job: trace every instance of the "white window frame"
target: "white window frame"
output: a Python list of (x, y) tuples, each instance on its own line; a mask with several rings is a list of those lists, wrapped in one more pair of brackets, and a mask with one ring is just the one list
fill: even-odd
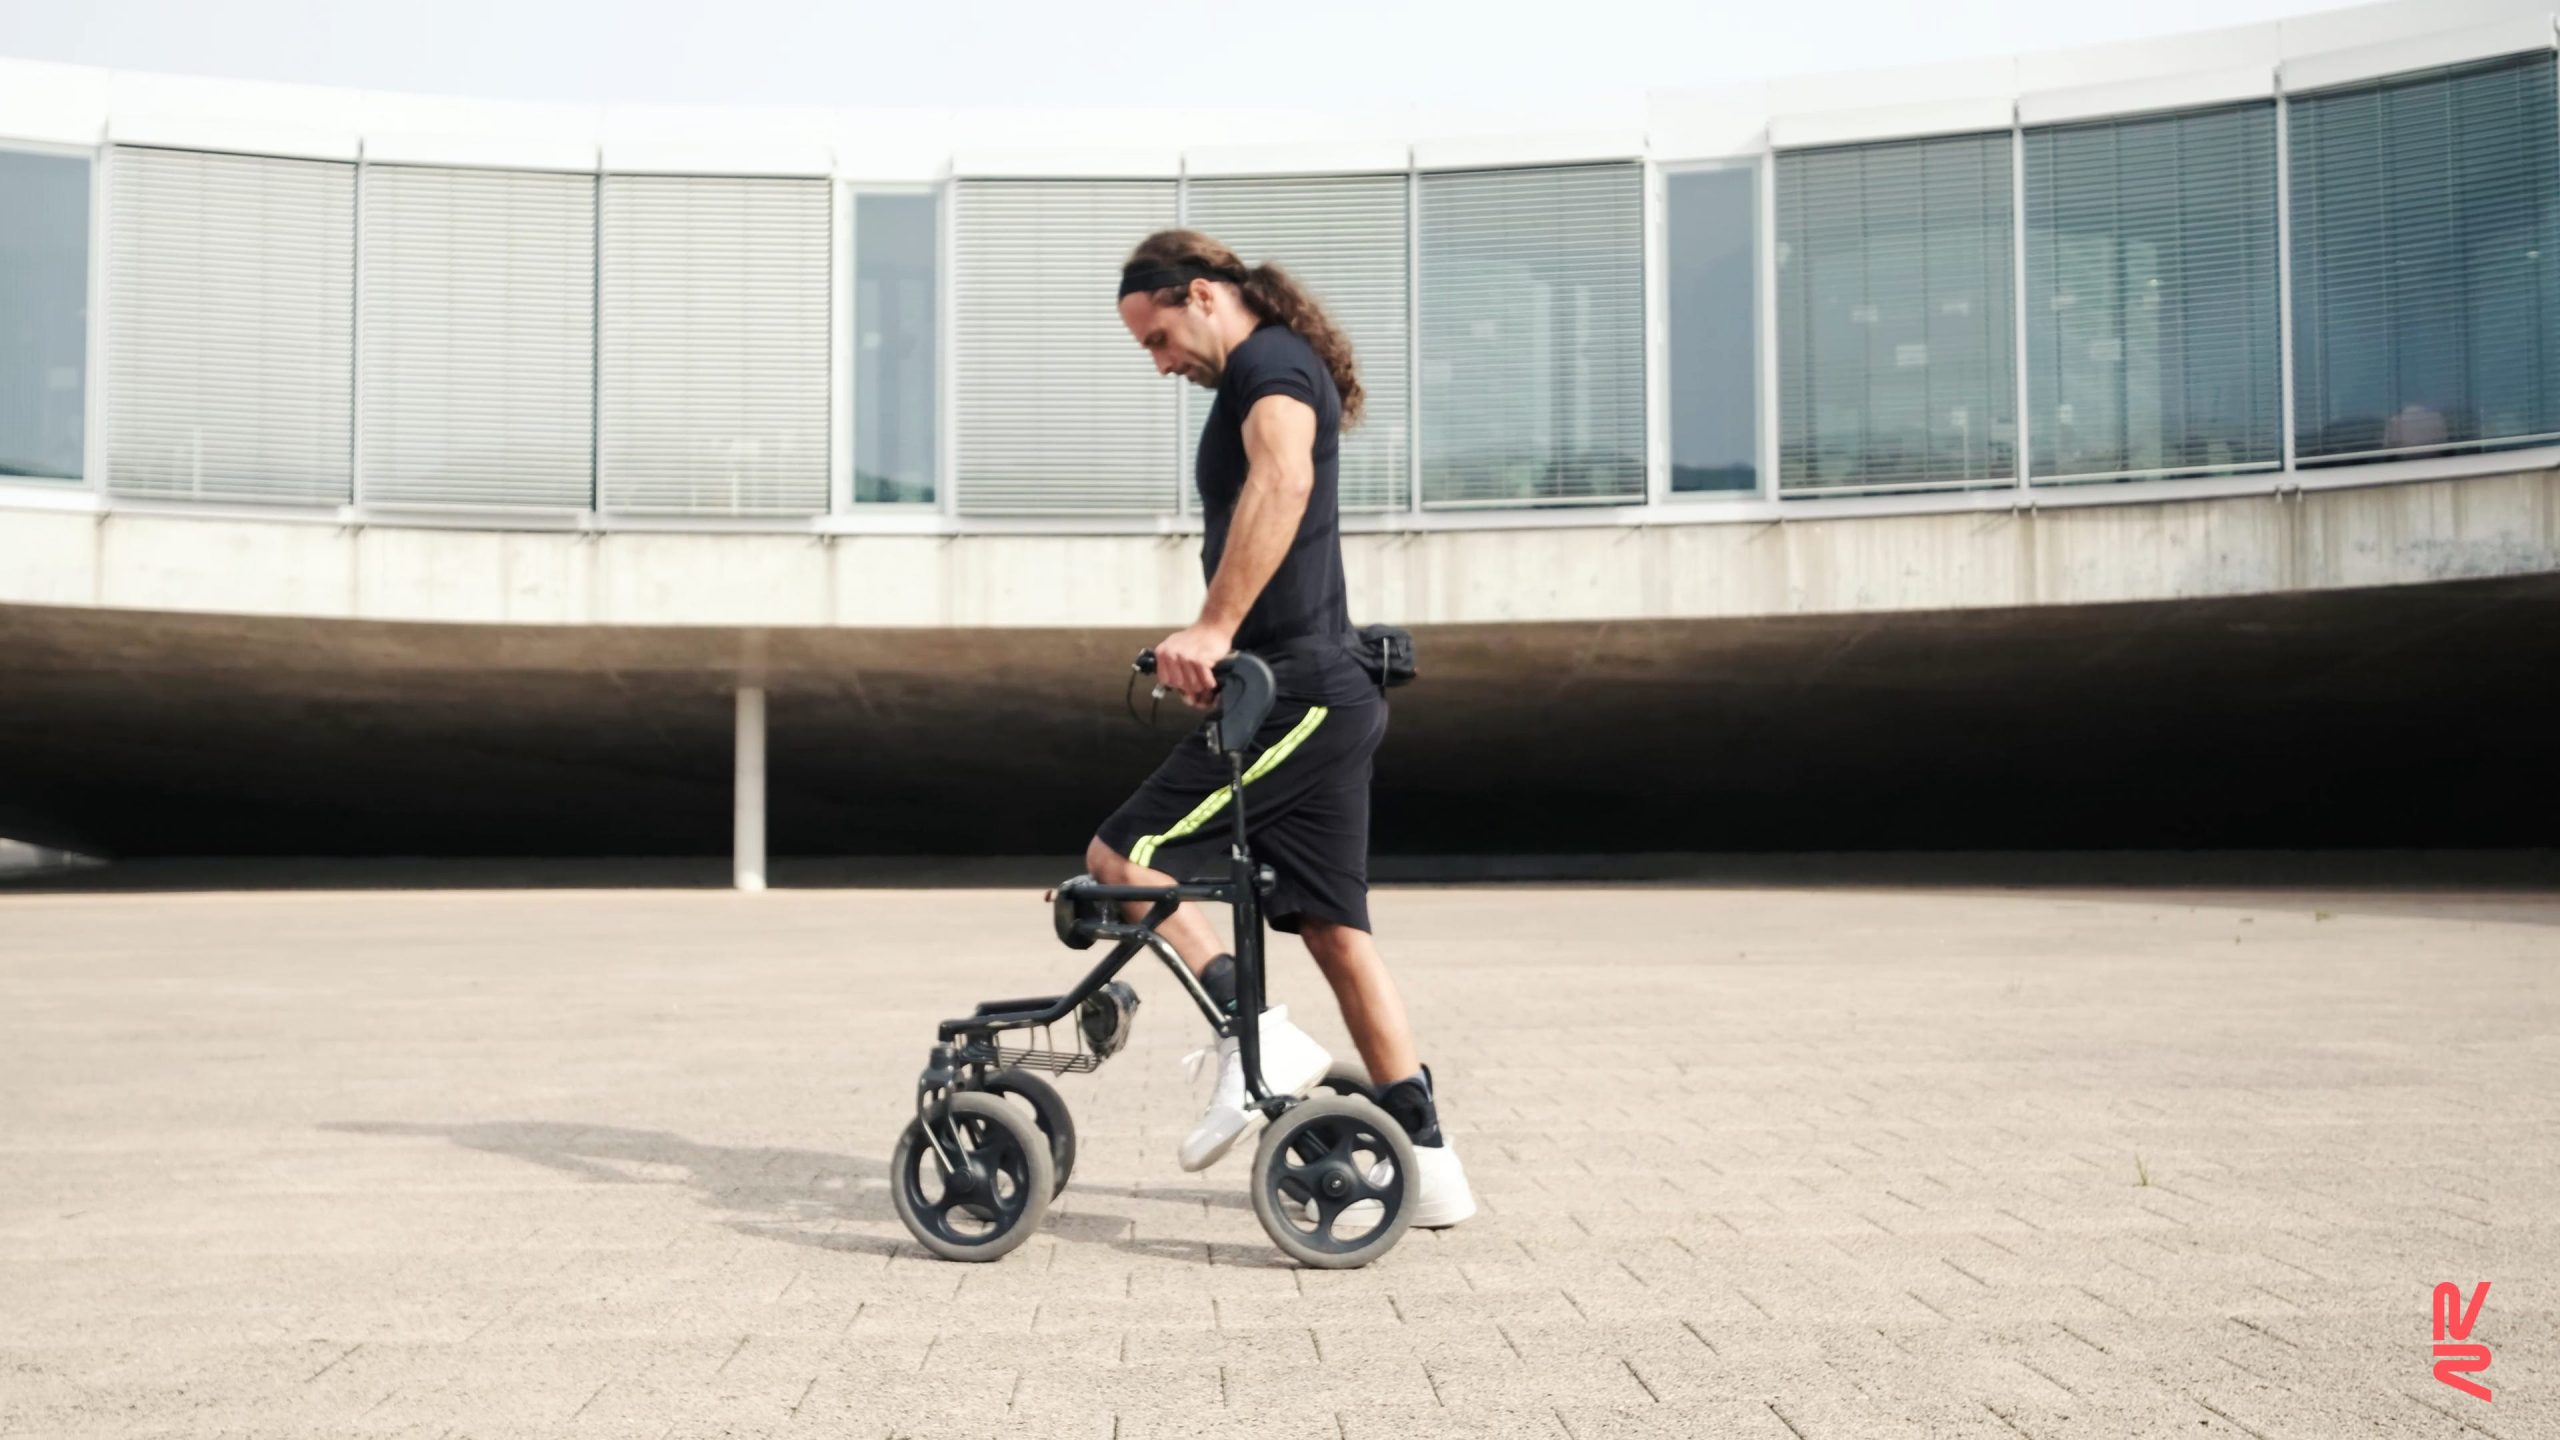
[[(1649, 428), (1659, 449), (1659, 481), (1651, 503), (1684, 509), (1719, 508), (1738, 511), (1760, 501), (1774, 500), (1774, 332), (1775, 310), (1774, 207), (1770, 190), (1774, 177), (1774, 151), (1752, 154), (1649, 164), (1648, 204), (1654, 208), (1648, 224), (1648, 356), (1657, 377), (1648, 394)], [(1671, 488), (1673, 460), (1671, 430), (1669, 282), (1668, 180), (1681, 174), (1746, 170), (1753, 172), (1753, 395), (1755, 484), (1750, 491), (1677, 492)]]
[(0, 477), (10, 488), (62, 496), (103, 497), (105, 454), (101, 428), (104, 422), (103, 365), (99, 363), (106, 334), (104, 254), (102, 232), (108, 213), (104, 191), (108, 148), (34, 140), (0, 139), (0, 152), (86, 160), (89, 165), (88, 211), (85, 247), (87, 317), (84, 333), (81, 474), (75, 477)]
[[(937, 181), (865, 181), (839, 179), (836, 188), (837, 222), (845, 241), (835, 249), (836, 283), (830, 350), (837, 377), (831, 387), (830, 514), (918, 517), (956, 514), (950, 504), (952, 339), (950, 185)], [(927, 196), (935, 199), (937, 260), (935, 332), (936, 350), (934, 497), (931, 501), (858, 501), (855, 490), (855, 461), (858, 450), (858, 387), (860, 379), (858, 273), (860, 252), (859, 201), (866, 196)]]

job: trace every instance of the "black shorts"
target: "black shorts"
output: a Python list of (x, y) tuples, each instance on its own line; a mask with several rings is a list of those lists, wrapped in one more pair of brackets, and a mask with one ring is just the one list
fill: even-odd
[[(1386, 731), (1388, 704), (1381, 698), (1328, 707), (1284, 700), (1274, 707), (1245, 758), (1247, 834), (1255, 859), (1274, 868), (1276, 885), (1265, 912), (1273, 928), (1295, 934), (1304, 919), (1326, 920), (1370, 932), (1366, 873), (1374, 754)], [(1232, 835), (1228, 761), (1207, 749), (1197, 732), (1188, 735), (1096, 833), (1108, 847), (1134, 862), (1187, 880), (1223, 870), (1223, 847)]]

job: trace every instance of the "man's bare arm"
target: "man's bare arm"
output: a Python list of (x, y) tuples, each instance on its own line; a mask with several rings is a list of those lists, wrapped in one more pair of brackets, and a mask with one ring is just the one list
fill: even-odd
[(1314, 486), (1313, 448), (1318, 422), (1312, 406), (1292, 397), (1271, 394), (1256, 402), (1241, 427), (1248, 457), (1248, 473), (1198, 622), (1157, 647), (1159, 680), (1199, 704), (1214, 698), (1215, 683), (1207, 668), (1231, 652), (1233, 636), (1294, 543)]

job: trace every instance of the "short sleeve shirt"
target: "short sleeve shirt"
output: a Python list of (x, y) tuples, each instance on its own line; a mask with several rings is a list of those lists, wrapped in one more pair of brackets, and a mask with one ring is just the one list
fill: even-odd
[(1214, 577), (1249, 467), (1243, 432), (1245, 418), (1259, 400), (1279, 394), (1313, 408), (1317, 421), (1313, 452), (1314, 484), (1297, 535), (1235, 635), (1236, 648), (1256, 653), (1273, 665), (1285, 697), (1341, 705), (1378, 693), (1355, 657), (1357, 643), (1349, 615), (1339, 532), (1338, 469), (1342, 406), (1329, 370), (1304, 339), (1280, 324), (1266, 323), (1230, 352), (1198, 448), (1196, 480), (1204, 518), (1203, 577)]

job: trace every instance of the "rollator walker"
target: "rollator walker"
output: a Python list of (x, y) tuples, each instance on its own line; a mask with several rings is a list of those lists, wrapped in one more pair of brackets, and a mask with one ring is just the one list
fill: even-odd
[[(1360, 1267), (1391, 1250), (1410, 1224), (1418, 1194), (1412, 1143), (1400, 1124), (1385, 1113), (1358, 1066), (1336, 1066), (1309, 1096), (1274, 1094), (1262, 1078), (1259, 1027), (1266, 987), (1263, 903), (1275, 884), (1272, 870), (1254, 861), (1247, 840), (1245, 754), (1278, 697), (1272, 670), (1259, 657), (1240, 653), (1214, 666), (1220, 703), (1199, 739), (1228, 762), (1231, 838), (1225, 875), (1162, 887), (1107, 885), (1079, 875), (1050, 892), (1056, 935), (1071, 950), (1111, 941), (1111, 951), (1065, 995), (984, 1001), (966, 1018), (944, 1020), (918, 1084), (916, 1116), (899, 1138), (890, 1164), (894, 1208), (920, 1244), (945, 1259), (984, 1263), (1008, 1254), (1036, 1231), (1052, 1199), (1064, 1190), (1075, 1162), (1076, 1134), (1064, 1098), (1043, 1075), (1093, 1072), (1127, 1042), (1139, 997), (1118, 972), (1143, 949), (1161, 958), (1218, 1036), (1237, 1039), (1250, 1106), (1267, 1117), (1248, 1180), (1252, 1209), (1277, 1248), (1305, 1265), (1321, 1268)], [(1157, 929), (1186, 900), (1233, 906), (1238, 1014), (1226, 1017)], [(1053, 1048), (1050, 1028), (1069, 1019), (1069, 1049)], [(1138, 674), (1154, 674), (1154, 653), (1148, 650), (1133, 665)], [(1150, 907), (1138, 921), (1120, 918), (1128, 901)]]

